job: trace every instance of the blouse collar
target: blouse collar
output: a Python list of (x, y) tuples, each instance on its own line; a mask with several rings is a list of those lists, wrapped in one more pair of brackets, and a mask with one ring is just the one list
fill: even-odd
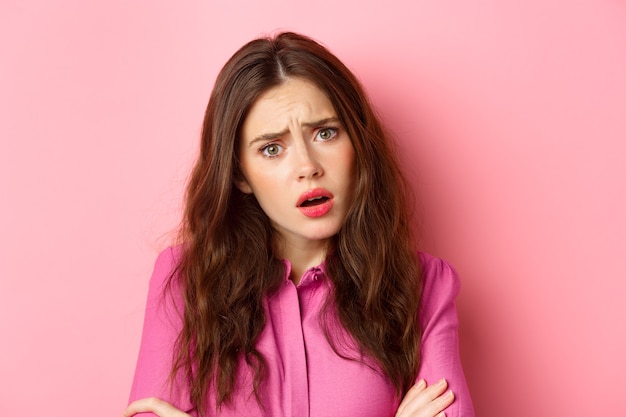
[[(296, 287), (301, 287), (314, 284), (321, 281), (325, 280), (327, 278), (326, 267), (326, 259), (320, 264), (310, 268), (305, 271), (301, 278), (299, 283)], [(289, 260), (283, 258), (283, 262), (285, 266), (285, 281), (289, 281), (289, 277), (291, 273), (292, 266)]]

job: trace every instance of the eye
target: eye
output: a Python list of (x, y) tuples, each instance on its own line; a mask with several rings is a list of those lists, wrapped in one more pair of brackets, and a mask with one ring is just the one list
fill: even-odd
[(274, 157), (280, 154), (282, 150), (282, 146), (279, 145), (275, 143), (271, 143), (262, 147), (260, 150), (263, 155), (269, 157)]
[(323, 128), (318, 131), (317, 136), (320, 140), (325, 141), (331, 140), (333, 138), (337, 135), (337, 129), (333, 128)]

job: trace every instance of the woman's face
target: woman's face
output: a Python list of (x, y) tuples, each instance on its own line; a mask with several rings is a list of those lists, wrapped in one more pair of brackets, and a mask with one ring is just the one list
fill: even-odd
[(262, 94), (252, 106), (242, 126), (239, 151), (242, 177), (236, 180), (236, 184), (243, 193), (253, 193), (279, 235), (283, 243), (290, 246), (303, 247), (312, 243), (323, 243), (338, 232), (344, 221), (352, 200), (355, 178), (355, 154), (352, 144), (327, 96), (313, 84), (303, 79), (290, 78), (282, 84)]

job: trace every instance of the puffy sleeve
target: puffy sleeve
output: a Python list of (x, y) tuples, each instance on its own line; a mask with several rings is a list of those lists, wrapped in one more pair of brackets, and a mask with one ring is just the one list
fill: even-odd
[(426, 380), (428, 384), (434, 383), (444, 377), (449, 382), (449, 388), (455, 393), (455, 401), (445, 412), (447, 417), (474, 417), (473, 405), (465, 379), (461, 363), (458, 344), (458, 320), (455, 303), (455, 299), (460, 289), (460, 280), (455, 270), (449, 265), (443, 261), (426, 254), (420, 254), (422, 266), (424, 285), (420, 319), (423, 327), (422, 346), (422, 362), (418, 377)]
[[(168, 248), (158, 256), (150, 282), (139, 354), (130, 396), (130, 402), (147, 397), (158, 397), (171, 403), (178, 408), (186, 411), (190, 409), (189, 396), (183, 385), (177, 380), (172, 385), (170, 378), (173, 356), (173, 349), (182, 325), (183, 303), (182, 294), (176, 280), (172, 280), (172, 285), (168, 285), (169, 279), (176, 266), (177, 259), (180, 254), (180, 248)], [(147, 417), (156, 415), (151, 413), (141, 413), (137, 416)]]

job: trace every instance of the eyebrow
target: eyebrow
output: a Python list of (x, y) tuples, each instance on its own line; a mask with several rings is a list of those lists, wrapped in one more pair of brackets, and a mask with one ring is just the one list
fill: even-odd
[[(248, 147), (252, 147), (252, 145), (258, 142), (262, 142), (271, 141), (279, 138), (285, 135), (289, 132), (289, 128), (279, 132), (262, 134), (253, 138), (248, 144)], [(341, 123), (337, 117), (330, 117), (315, 121), (302, 123), (302, 126), (310, 128), (314, 128), (318, 127), (323, 126), (330, 123)]]

